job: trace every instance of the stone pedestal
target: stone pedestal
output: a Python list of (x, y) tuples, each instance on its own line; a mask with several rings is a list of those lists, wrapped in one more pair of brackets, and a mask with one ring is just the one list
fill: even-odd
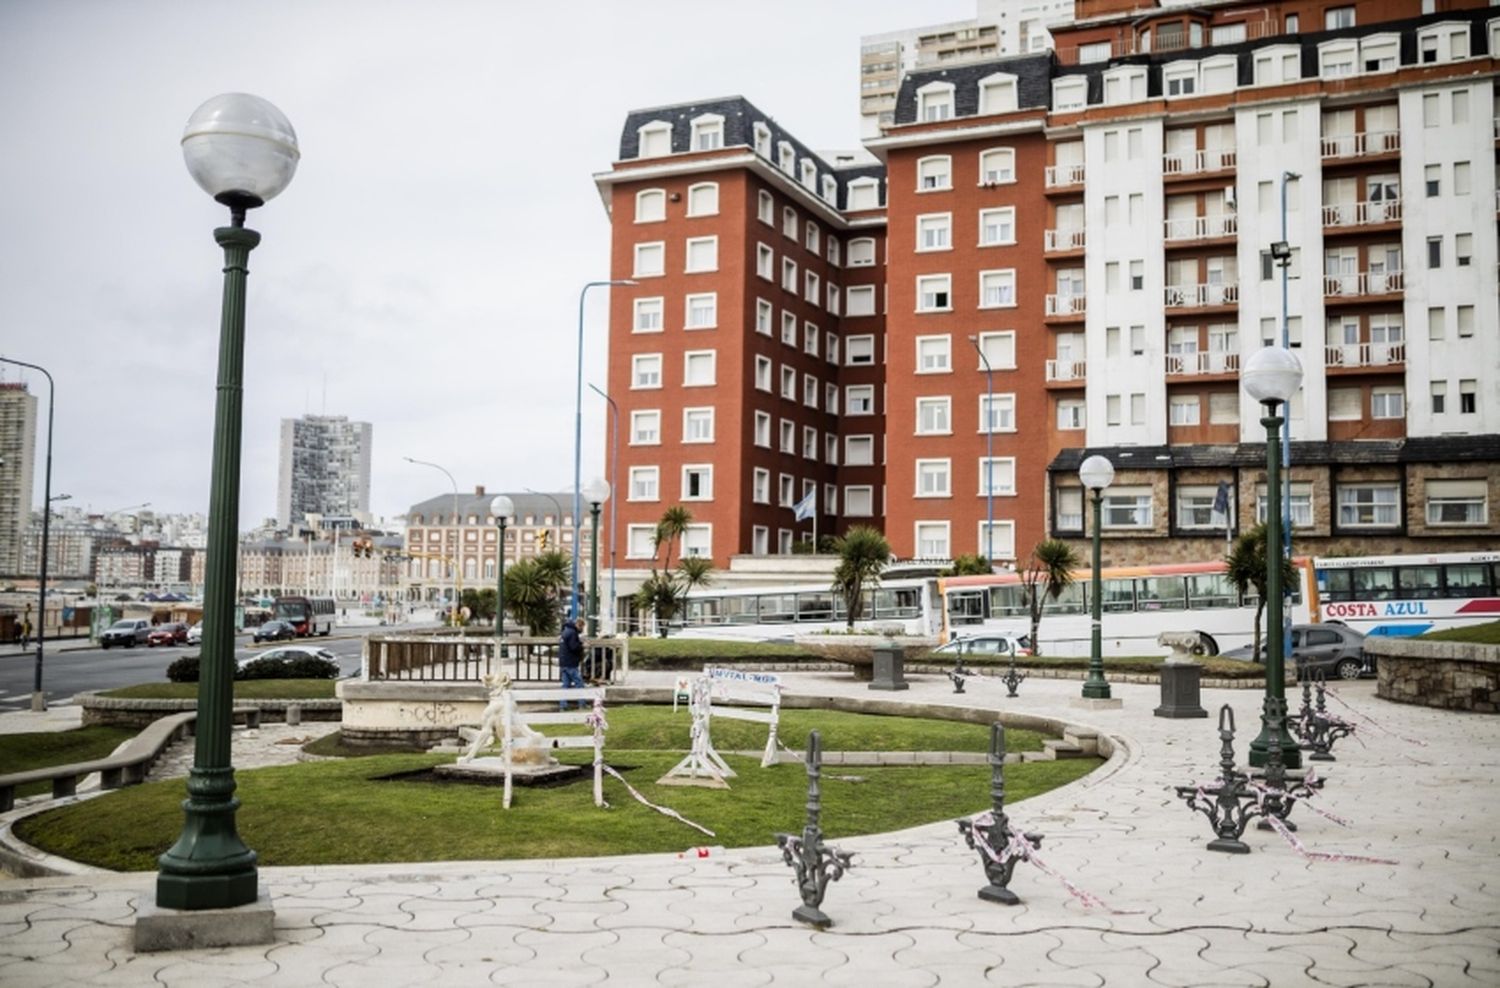
[(134, 948), (138, 952), (229, 947), (274, 943), (274, 913), (268, 887), (260, 882), (255, 901), (242, 906), (224, 909), (180, 910), (157, 906), (149, 892), (137, 901), (137, 917), (134, 929)]
[(1202, 668), (1194, 662), (1180, 663), (1166, 662), (1160, 668), (1161, 704), (1154, 711), (1154, 716), (1174, 719), (1207, 717), (1208, 713), (1201, 705), (1200, 685)]
[(872, 651), (873, 657), (873, 678), (868, 688), (872, 690), (897, 691), (909, 689), (909, 685), (904, 679), (904, 650), (898, 645), (876, 646)]

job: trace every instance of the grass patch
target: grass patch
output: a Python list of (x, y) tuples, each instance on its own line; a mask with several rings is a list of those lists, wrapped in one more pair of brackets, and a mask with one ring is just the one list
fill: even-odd
[(705, 662), (732, 661), (763, 661), (767, 662), (826, 661), (828, 657), (818, 650), (791, 643), (728, 641), (685, 638), (633, 637), (629, 640), (630, 661), (633, 668), (693, 668)]
[(1420, 640), (1490, 644), (1500, 644), (1500, 620), (1495, 622), (1448, 629), (1419, 636)]
[[(276, 680), (242, 680), (234, 682), (234, 698), (241, 699), (335, 699), (335, 680), (280, 679)], [(103, 697), (137, 699), (197, 699), (199, 683), (173, 683), (159, 682), (138, 684), (100, 692)]]
[[(6, 774), (94, 760), (108, 756), (121, 744), (136, 735), (137, 731), (126, 727), (95, 725), (68, 731), (13, 734), (0, 735), (0, 764)], [(49, 782), (38, 782), (19, 787), (15, 794), (19, 798), (52, 791)]]

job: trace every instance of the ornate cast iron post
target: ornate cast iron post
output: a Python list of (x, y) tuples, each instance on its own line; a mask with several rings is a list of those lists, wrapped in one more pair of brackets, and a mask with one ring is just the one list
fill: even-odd
[(1218, 729), (1221, 745), (1220, 778), (1211, 786), (1176, 786), (1177, 795), (1186, 801), (1190, 809), (1203, 813), (1215, 831), (1217, 837), (1206, 846), (1210, 850), (1232, 853), (1249, 853), (1250, 848), (1240, 839), (1250, 819), (1260, 813), (1258, 795), (1249, 785), (1248, 778), (1236, 769), (1233, 744), (1235, 729), (1233, 710), (1226, 704), (1221, 707)]
[(1009, 905), (1019, 904), (1021, 900), (1008, 886), (1017, 863), (1025, 858), (1027, 852), (1042, 843), (1043, 835), (1029, 832), (1019, 838), (1011, 829), (1004, 808), (1005, 793), (1004, 772), (1005, 743), (1003, 725), (997, 722), (992, 725), (988, 760), (991, 770), (992, 809), (978, 818), (965, 818), (955, 821), (968, 846), (978, 852), (989, 884), (978, 889), (978, 898)]
[(819, 731), (815, 730), (809, 734), (805, 759), (808, 782), (806, 821), (801, 836), (785, 833), (776, 834), (777, 842), (782, 851), (785, 863), (794, 869), (803, 905), (793, 911), (793, 919), (820, 928), (832, 926), (832, 920), (819, 908), (830, 883), (839, 879), (845, 871), (852, 867), (851, 855), (825, 844), (819, 821), (821, 809), (820, 775), (821, 769), (821, 744)]

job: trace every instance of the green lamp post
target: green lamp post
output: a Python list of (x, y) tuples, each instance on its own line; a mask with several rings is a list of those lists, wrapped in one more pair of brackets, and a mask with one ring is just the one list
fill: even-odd
[(1261, 420), (1267, 436), (1266, 578), (1267, 650), (1261, 733), (1251, 742), (1248, 759), (1252, 767), (1264, 767), (1272, 736), (1279, 740), (1283, 764), (1288, 768), (1300, 768), (1301, 754), (1297, 743), (1286, 728), (1285, 671), (1285, 636), (1283, 632), (1283, 573), (1285, 554), (1282, 533), (1280, 473), (1281, 465), (1280, 432), (1283, 420), (1278, 407), (1288, 402), (1301, 386), (1303, 371), (1297, 356), (1289, 349), (1273, 346), (1264, 348), (1250, 357), (1241, 374), (1242, 387), (1248, 395), (1263, 405), (1266, 412)]
[(1087, 677), (1082, 689), (1083, 699), (1111, 699), (1111, 688), (1104, 675), (1102, 656), (1102, 608), (1101, 551), (1102, 493), (1113, 481), (1114, 469), (1110, 461), (1102, 455), (1094, 455), (1085, 459), (1079, 470), (1080, 480), (1091, 493), (1093, 512), (1091, 578), (1090, 596), (1091, 602), (1091, 649)]
[(509, 520), (514, 514), (514, 504), (508, 496), (502, 494), (492, 498), (490, 509), (498, 527), (497, 563), (496, 646), (496, 654), (497, 660), (504, 658), (504, 583), (506, 530)]
[(244, 319), (249, 252), (260, 242), (260, 234), (244, 226), (245, 213), (282, 193), (295, 173), (300, 156), (295, 133), (287, 118), (272, 104), (256, 96), (230, 92), (207, 101), (190, 116), (181, 142), (188, 171), (199, 185), (231, 212), (231, 223), (214, 234), (225, 255), (204, 601), (204, 623), (194, 762), (188, 779), (183, 830), (174, 845), (160, 857), (155, 903), (161, 908), (188, 910), (219, 909), (250, 904), (257, 899), (256, 854), (242, 843), (234, 825), (237, 806), (231, 751), (234, 627), (241, 450)]
[(598, 634), (599, 598), (598, 571), (599, 543), (599, 522), (601, 506), (609, 499), (611, 491), (610, 484), (601, 478), (595, 477), (583, 490), (583, 495), (590, 503), (591, 522), (590, 581), (589, 595), (590, 610), (588, 616), (587, 632), (592, 637)]

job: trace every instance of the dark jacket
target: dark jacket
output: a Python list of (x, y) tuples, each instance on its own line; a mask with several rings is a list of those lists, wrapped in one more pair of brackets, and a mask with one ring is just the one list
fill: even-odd
[(560, 668), (579, 668), (583, 655), (583, 642), (575, 625), (570, 622), (564, 624), (561, 635), (558, 656), (558, 660)]

